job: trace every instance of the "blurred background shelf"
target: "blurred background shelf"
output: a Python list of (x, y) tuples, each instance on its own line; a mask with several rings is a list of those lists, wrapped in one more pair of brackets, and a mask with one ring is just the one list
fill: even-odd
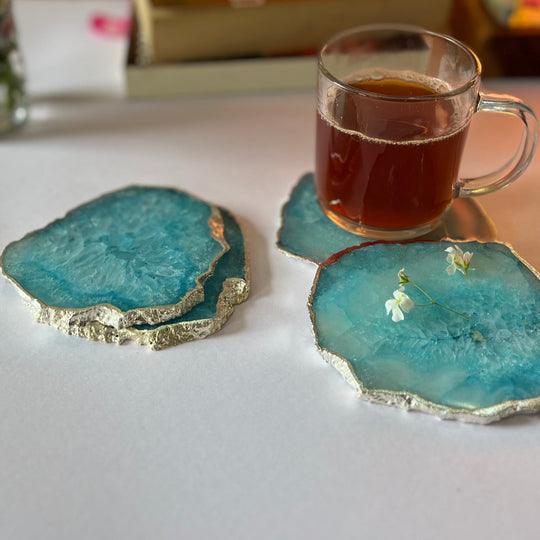
[(435, 11), (431, 0), (317, 0), (262, 0), (228, 2), (224, 1), (135, 0), (134, 21), (131, 35), (126, 78), (127, 94), (132, 97), (141, 97), (312, 89), (316, 84), (315, 54), (323, 42), (337, 32), (357, 25), (388, 22), (390, 13), (392, 22), (418, 25), (440, 31), (446, 31), (452, 0), (439, 0)]
[[(197, 30), (201, 42), (217, 42), (218, 38), (207, 29), (204, 14), (228, 12), (231, 17), (253, 18), (266, 11), (266, 22), (251, 27), (245, 36), (253, 36), (253, 27), (263, 35), (267, 30), (273, 32), (268, 9), (274, 14), (287, 10), (288, 16), (279, 15), (282, 24), (302, 35), (302, 50), (298, 50), (298, 41), (284, 42), (278, 57), (275, 49), (261, 56), (263, 49), (245, 49), (229, 58), (216, 59), (217, 53), (199, 60), (144, 61), (144, 40), (138, 35), (141, 21), (134, 2), (117, 0), (14, 0), (14, 8), (27, 75), (27, 87), (30, 97), (49, 95), (54, 92), (103, 95), (156, 96), (280, 91), (315, 88), (313, 54), (327, 36), (320, 28), (330, 33), (359, 24), (382, 22), (411, 23), (450, 33), (472, 46), (482, 60), (485, 76), (540, 76), (540, 0), (444, 0), (435, 2), (423, 0), (340, 0), (333, 2), (326, 0), (267, 0), (265, 6), (233, 8), (228, 0), (151, 0), (150, 12), (173, 18), (176, 35), (187, 22), (186, 13), (199, 14)], [(320, 13), (345, 3), (359, 10), (354, 17), (339, 9), (330, 18), (332, 25), (321, 15), (306, 26), (307, 15), (299, 9), (316, 6)], [(131, 24), (130, 38), (126, 35), (98, 33), (93, 22), (97, 19), (114, 27)], [(236, 0), (235, 5), (260, 3), (264, 0)], [(190, 54), (181, 47), (177, 58), (188, 58)], [(235, 40), (244, 40), (244, 31), (236, 31)], [(70, 70), (62, 68), (67, 58), (70, 62)], [(66, 50), (64, 38), (69, 38), (71, 45)], [(151, 17), (146, 24), (154, 25)]]
[(358, 25), (390, 22), (422, 26), (435, 31), (448, 32), (470, 45), (482, 60), (484, 76), (540, 76), (540, 0), (438, 0), (435, 6), (432, 0), (263, 0), (134, 0), (134, 13), (129, 49), (126, 78), (127, 96), (140, 97), (313, 89), (315, 85), (315, 53), (324, 41), (336, 32)]

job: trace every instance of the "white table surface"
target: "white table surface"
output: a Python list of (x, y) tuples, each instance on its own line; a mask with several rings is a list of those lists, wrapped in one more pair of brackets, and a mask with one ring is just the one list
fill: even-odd
[[(35, 322), (10, 283), (0, 281), (0, 539), (303, 539), (401, 538), (406, 539), (518, 539), (538, 536), (537, 506), (540, 481), (540, 417), (519, 417), (486, 427), (439, 421), (431, 416), (363, 403), (315, 350), (305, 304), (315, 267), (280, 255), (274, 247), (280, 206), (298, 176), (313, 167), (314, 104), (312, 95), (253, 96), (140, 102), (84, 97), (81, 90), (120, 92), (122, 43), (86, 36), (79, 47), (94, 70), (82, 71), (70, 46), (42, 52), (46, 38), (33, 18), (37, 12), (52, 19), (47, 31), (73, 33), (97, 3), (48, 3), (51, 11), (29, 1), (16, 3), (35, 101), (30, 124), (19, 135), (1, 140), (0, 248), (84, 201), (130, 183), (166, 184), (186, 189), (230, 208), (246, 223), (253, 264), (253, 292), (249, 301), (239, 307), (226, 328), (214, 337), (157, 353), (132, 345), (117, 347), (70, 337)], [(505, 239), (510, 241), (539, 268), (538, 224), (540, 159), (538, 155), (526, 175), (506, 191), (482, 199)], [(463, 171), (480, 172), (499, 163), (508, 151), (502, 133), (518, 134), (516, 123), (491, 115), (475, 120)], [(489, 88), (515, 93), (540, 110), (540, 81), (492, 81)], [(101, 3), (100, 9), (126, 11), (125, 3)], [(62, 11), (63, 23), (50, 15)], [(96, 41), (92, 52), (82, 47)]]

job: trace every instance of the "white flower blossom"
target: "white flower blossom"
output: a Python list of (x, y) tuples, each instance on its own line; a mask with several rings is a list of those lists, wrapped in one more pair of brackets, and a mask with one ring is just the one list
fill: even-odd
[(470, 252), (464, 252), (456, 245), (452, 246), (454, 247), (449, 247), (444, 251), (448, 253), (446, 260), (449, 264), (446, 269), (446, 271), (449, 275), (453, 275), (457, 271), (461, 272), (464, 276), (467, 274), (470, 266), (470, 262), (474, 254)]
[(414, 307), (414, 303), (412, 299), (405, 293), (401, 290), (398, 289), (393, 292), (393, 298), (386, 301), (385, 306), (387, 315), (392, 313), (392, 321), (397, 322), (404, 320), (404, 316), (403, 312), (408, 313)]
[(406, 273), (404, 268), (401, 268), (398, 273), (398, 281), (400, 286), (406, 285), (406, 284), (410, 282), (410, 280), (407, 274)]

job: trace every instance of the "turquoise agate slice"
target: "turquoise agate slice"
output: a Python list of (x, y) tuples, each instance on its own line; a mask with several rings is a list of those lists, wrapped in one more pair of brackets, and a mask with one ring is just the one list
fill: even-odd
[[(309, 304), (317, 344), (323, 354), (345, 377), (362, 396), (370, 400), (433, 413), (441, 417), (486, 423), (512, 414), (536, 412), (540, 407), (540, 281), (537, 273), (504, 244), (471, 242), (459, 244), (462, 249), (474, 252), (472, 268), (466, 277), (459, 273), (448, 277), (444, 250), (453, 244), (446, 242), (415, 242), (411, 243), (374, 243), (348, 249), (328, 260), (318, 270)], [(401, 268), (441, 303), (467, 313), (471, 318), (466, 320), (437, 306), (417, 306), (400, 322), (394, 323), (385, 311), (385, 302), (398, 287), (397, 274)], [(427, 303), (421, 294), (407, 284), (406, 291), (417, 304)]]
[(70, 326), (64, 329), (67, 333), (93, 340), (119, 344), (130, 341), (159, 350), (186, 342), (206, 337), (220, 330), (233, 313), (235, 306), (248, 298), (250, 285), (250, 273), (242, 230), (234, 216), (226, 210), (220, 209), (224, 226), (224, 237), (231, 249), (218, 260), (213, 274), (204, 282), (204, 301), (198, 304), (185, 314), (162, 323), (154, 324), (139, 324), (118, 329), (95, 321)]
[(277, 246), (286, 253), (318, 263), (324, 261), (331, 255), (347, 247), (359, 244), (367, 239), (348, 232), (336, 225), (325, 215), (318, 201), (314, 183), (314, 176), (311, 172), (301, 177), (284, 206), (282, 210), (282, 220), (281, 227), (278, 233)]
[[(336, 225), (324, 214), (317, 198), (313, 173), (308, 173), (301, 177), (282, 209), (281, 226), (278, 233), (277, 244), (278, 248), (288, 254), (320, 264), (333, 254), (353, 245), (357, 245), (369, 239), (350, 233)], [(478, 203), (470, 199), (456, 199), (444, 217), (440, 227), (424, 238), (434, 240), (448, 237), (458, 239), (474, 239), (486, 241), (494, 240), (496, 236), (495, 227)]]
[(174, 189), (135, 186), (119, 190), (76, 208), (61, 219), (7, 246), (2, 257), (2, 272), (31, 299), (37, 301), (48, 314), (41, 317), (55, 320), (57, 326), (83, 323), (89, 320), (96, 320), (119, 328), (140, 322), (155, 323), (181, 315), (203, 299), (203, 286), (206, 279), (213, 271), (216, 263), (229, 248), (223, 237), (222, 217), (217, 209), (193, 196)]

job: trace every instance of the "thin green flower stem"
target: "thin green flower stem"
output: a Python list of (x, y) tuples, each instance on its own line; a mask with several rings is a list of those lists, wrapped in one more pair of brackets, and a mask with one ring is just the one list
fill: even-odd
[[(442, 308), (448, 311), (458, 315), (466, 320), (470, 320), (470, 316), (466, 315), (466, 314), (449, 307), (441, 303), (436, 300), (426, 291), (420, 286), (416, 284), (416, 283), (409, 279), (409, 283), (422, 293), (430, 302), (433, 305), (437, 305)], [(418, 305), (421, 306), (426, 306), (424, 305)]]

